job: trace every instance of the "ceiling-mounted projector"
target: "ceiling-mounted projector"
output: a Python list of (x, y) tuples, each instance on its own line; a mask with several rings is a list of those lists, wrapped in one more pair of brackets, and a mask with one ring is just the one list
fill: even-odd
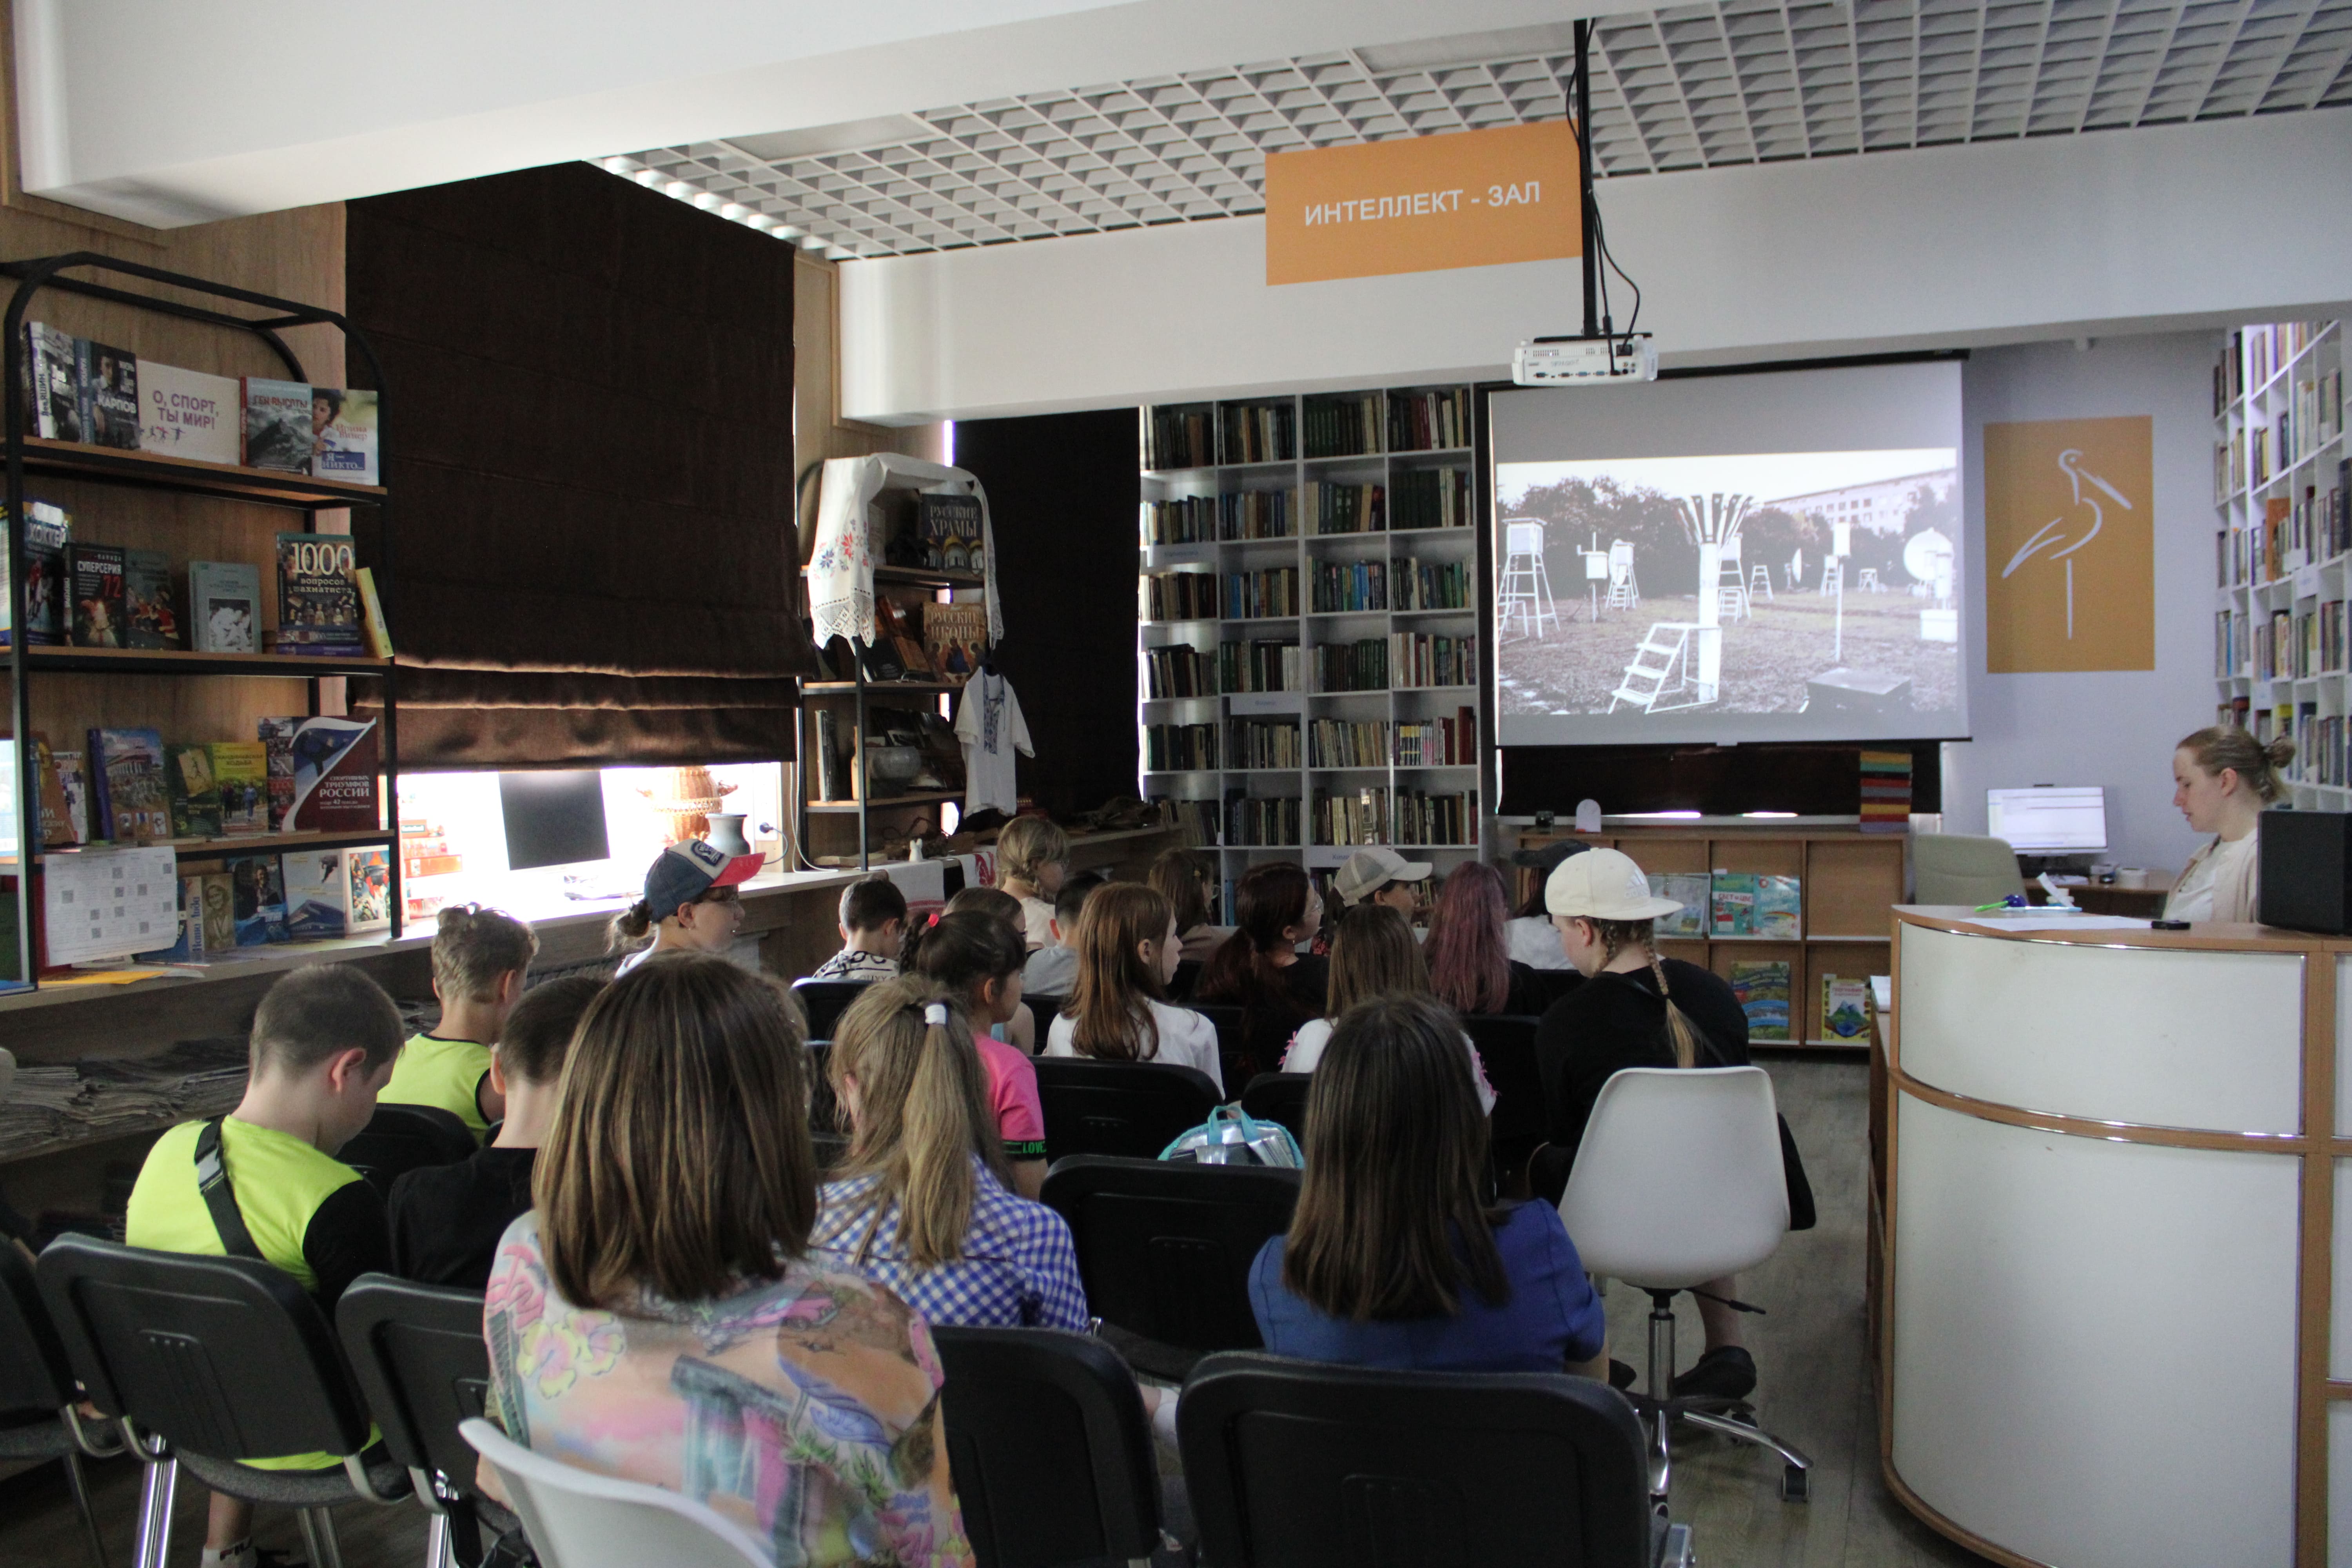
[(1639, 333), (1613, 336), (1539, 338), (1518, 344), (1512, 362), (1513, 382), (1523, 386), (1566, 385), (1595, 386), (1631, 385), (1655, 381), (1658, 357), (1651, 333)]

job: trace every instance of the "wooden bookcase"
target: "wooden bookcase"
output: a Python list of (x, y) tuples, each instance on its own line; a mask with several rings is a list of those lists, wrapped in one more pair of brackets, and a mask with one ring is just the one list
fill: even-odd
[[(1661, 940), (1659, 952), (1706, 967), (1729, 979), (1734, 962), (1784, 961), (1791, 967), (1791, 1046), (1863, 1049), (1868, 1039), (1830, 1040), (1822, 1018), (1823, 977), (1859, 979), (1891, 973), (1892, 908), (1904, 900), (1907, 834), (1863, 834), (1857, 827), (1811, 826), (1780, 829), (1696, 825), (1691, 827), (1616, 827), (1596, 835), (1521, 830), (1517, 845), (1531, 848), (1563, 838), (1622, 850), (1650, 873), (1745, 872), (1801, 878), (1800, 936), (1794, 941), (1748, 936), (1717, 936)], [(1535, 891), (1536, 872), (1521, 868), (1513, 895), (1514, 908)]]
[(2303, 809), (2352, 810), (2352, 675), (2347, 613), (2352, 606), (2352, 552), (2342, 531), (2346, 495), (2343, 323), (2330, 321), (2249, 325), (2228, 333), (2214, 371), (2216, 543), (2215, 669), (2220, 722), (2242, 722), (2265, 740), (2285, 730), (2297, 741), (2297, 755), (2287, 771), (2293, 805)]
[[(1324, 689), (1316, 679), (1316, 653), (1406, 632), (1457, 639), (1486, 637), (1473, 511), (1472, 392), (1462, 384), (1258, 397), (1142, 409), (1138, 630), (1139, 794), (1197, 812), (1229, 886), (1254, 861), (1293, 858), (1325, 878), (1366, 842), (1389, 843), (1444, 870), (1479, 855), (1486, 807), (1482, 788), (1486, 736), (1475, 732), (1461, 763), (1402, 763), (1396, 726), (1472, 715), (1474, 731), (1482, 726), (1475, 652), (1465, 680), (1440, 686), (1402, 684), (1391, 658), (1386, 683), (1365, 689)], [(1214, 657), (1222, 643), (1295, 642), (1301, 668), (1295, 689), (1216, 690), (1192, 697), (1153, 697), (1150, 661), (1156, 651), (1188, 648)], [(1148, 581), (1158, 574), (1212, 573), (1221, 586), (1217, 615), (1154, 618)], [(1221, 589), (1229, 574), (1291, 572), (1297, 599), (1280, 614), (1227, 616)], [(1317, 833), (1317, 797), (1360, 796), (1370, 789), (1389, 804), (1381, 830), (1347, 843)], [(1408, 792), (1465, 798), (1461, 832), (1445, 843), (1423, 843), (1399, 829), (1399, 806)], [(1381, 487), (1382, 527), (1320, 532), (1322, 487)], [(1317, 574), (1378, 565), (1385, 577), (1380, 607), (1318, 608)], [(1297, 800), (1297, 842), (1244, 843), (1234, 802)], [(1372, 759), (1318, 757), (1311, 743), (1317, 720), (1385, 726), (1385, 742)], [(1207, 725), (1215, 737), (1214, 766), (1154, 766), (1154, 728)], [(1462, 588), (1444, 607), (1400, 609), (1400, 561), (1454, 574)], [(1242, 511), (1285, 504), (1287, 522), (1276, 532), (1264, 513), (1220, 521), (1204, 537), (1170, 542), (1171, 503)], [(1296, 756), (1257, 767), (1237, 743), (1244, 723), (1296, 730)], [(1452, 489), (1451, 512), (1431, 516), (1432, 495)], [(1447, 423), (1433, 428), (1425, 416), (1442, 406)]]

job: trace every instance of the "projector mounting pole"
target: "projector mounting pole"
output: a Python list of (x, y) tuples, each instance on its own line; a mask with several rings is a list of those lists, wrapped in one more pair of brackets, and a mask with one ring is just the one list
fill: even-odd
[(1581, 20), (1573, 23), (1574, 81), (1580, 183), (1580, 228), (1582, 256), (1583, 336), (1588, 339), (1598, 338), (1601, 331), (1599, 310), (1600, 262), (1597, 246), (1591, 133), (1590, 83), (1588, 54), (1592, 23)]

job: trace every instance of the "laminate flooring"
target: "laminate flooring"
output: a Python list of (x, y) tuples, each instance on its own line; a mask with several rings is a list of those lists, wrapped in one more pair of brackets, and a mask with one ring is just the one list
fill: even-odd
[[(1674, 1516), (1694, 1527), (1696, 1550), (1708, 1568), (1840, 1568), (1982, 1563), (1982, 1560), (1923, 1526), (1887, 1494), (1881, 1479), (1864, 1314), (1867, 1073), (1860, 1060), (1783, 1057), (1765, 1061), (1807, 1163), (1821, 1215), (1816, 1229), (1790, 1236), (1771, 1262), (1742, 1278), (1741, 1295), (1769, 1312), (1745, 1321), (1760, 1376), (1757, 1407), (1765, 1425), (1814, 1459), (1811, 1501), (1784, 1504), (1778, 1498), (1779, 1459), (1769, 1451), (1691, 1434), (1677, 1445)], [(88, 1562), (88, 1552), (59, 1468), (47, 1465), (0, 1482), (0, 1568), (66, 1568)], [(422, 1568), (426, 1525), (420, 1509), (349, 1505), (336, 1511), (345, 1568)], [(124, 1459), (90, 1467), (92, 1485), (110, 1564), (128, 1568), (138, 1496), (137, 1464)], [(1613, 1354), (1637, 1367), (1645, 1366), (1647, 1298), (1620, 1284), (1608, 1295)], [(173, 1563), (194, 1565), (204, 1530), (205, 1490), (191, 1479), (177, 1495)], [(262, 1510), (257, 1533), (263, 1544), (300, 1556), (299, 1537), (287, 1510)], [(1677, 1344), (1685, 1367), (1703, 1348), (1696, 1313), (1683, 1299)]]

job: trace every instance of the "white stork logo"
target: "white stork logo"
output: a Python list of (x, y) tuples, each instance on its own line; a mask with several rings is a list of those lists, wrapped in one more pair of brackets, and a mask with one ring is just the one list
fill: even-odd
[(2095, 539), (2104, 524), (2104, 511), (2096, 497), (2084, 495), (2085, 481), (2126, 510), (2134, 510), (2131, 502), (2103, 478), (2079, 467), (2083, 454), (2079, 448), (2069, 448), (2060, 453), (2056, 463), (2069, 479), (2075, 506), (2089, 508), (2090, 526), (2069, 544), (2065, 518), (2054, 519), (2035, 532), (2016, 552), (2001, 573), (2008, 579), (2039, 552), (2049, 548), (2047, 559), (2065, 561), (2067, 637), (2071, 640), (2074, 634), (2073, 555)]

